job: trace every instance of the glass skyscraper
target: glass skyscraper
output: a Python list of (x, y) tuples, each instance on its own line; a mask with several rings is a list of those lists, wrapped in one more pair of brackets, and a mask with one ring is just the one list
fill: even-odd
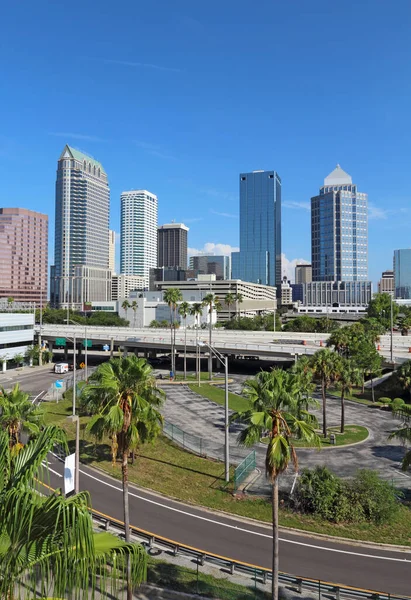
[(395, 298), (404, 299), (411, 299), (411, 249), (394, 250), (394, 282)]
[(311, 230), (312, 252), (312, 278), (314, 282), (323, 281), (366, 281), (368, 274), (368, 231), (367, 194), (358, 192), (356, 185), (352, 183), (352, 178), (338, 165), (326, 178), (318, 196), (311, 198)]
[(281, 283), (281, 179), (275, 171), (255, 171), (253, 172), (240, 174), (240, 248), (239, 252), (232, 253), (232, 278), (254, 283), (280, 287)]

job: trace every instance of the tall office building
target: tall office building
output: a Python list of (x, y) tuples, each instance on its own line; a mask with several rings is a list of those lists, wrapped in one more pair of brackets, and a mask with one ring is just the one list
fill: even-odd
[(295, 268), (295, 284), (311, 283), (312, 279), (312, 264), (297, 264)]
[(356, 185), (352, 183), (352, 178), (338, 165), (326, 178), (318, 196), (311, 198), (311, 231), (312, 253), (312, 278), (314, 282), (323, 281), (367, 281), (368, 267), (368, 233), (367, 194), (358, 192)]
[(111, 230), (109, 230), (109, 262), (108, 266), (109, 270), (113, 273), (115, 272), (115, 249), (116, 235), (115, 231)]
[[(110, 196), (107, 175), (102, 165), (93, 158), (71, 147), (66, 145), (58, 161), (56, 187), (55, 248), (55, 262), (51, 272), (51, 302), (56, 305), (80, 308), (82, 303), (98, 300), (108, 300), (106, 291), (112, 287), (107, 282), (109, 270), (109, 206)], [(89, 281), (90, 267), (93, 273), (93, 284), (90, 288)], [(76, 281), (74, 294), (74, 276)]]
[(46, 305), (47, 300), (48, 252), (48, 216), (34, 211), (17, 208), (0, 208), (0, 298), (12, 298), (17, 302), (33, 303)]
[(380, 281), (378, 283), (378, 293), (388, 293), (392, 296), (394, 296), (394, 270), (385, 270), (382, 274)]
[(191, 256), (189, 260), (189, 269), (194, 271), (197, 274), (215, 274), (217, 280), (226, 280), (231, 279), (231, 257), (224, 255), (200, 255), (196, 256)]
[(255, 171), (253, 172), (240, 174), (240, 251), (232, 254), (232, 277), (244, 281), (274, 286), (280, 289), (281, 281), (281, 179), (275, 171)]
[(395, 298), (400, 299), (411, 299), (411, 249), (400, 249), (394, 251), (394, 282)]
[(150, 269), (157, 267), (157, 229), (158, 201), (157, 196), (145, 190), (134, 190), (121, 193), (121, 223), (120, 256), (120, 273), (130, 275), (138, 275), (145, 278), (145, 287), (148, 287), (149, 281)]
[(187, 236), (189, 228), (181, 223), (172, 223), (158, 226), (158, 240), (157, 263), (157, 267), (167, 267), (187, 269)]

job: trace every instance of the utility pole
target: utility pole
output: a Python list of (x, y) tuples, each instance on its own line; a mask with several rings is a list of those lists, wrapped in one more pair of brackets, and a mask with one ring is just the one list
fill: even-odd
[(39, 366), (42, 366), (42, 276), (40, 279), (40, 306), (39, 327), (39, 334), (38, 338), (39, 350)]
[(393, 300), (392, 296), (390, 296), (391, 300), (390, 305), (390, 360), (393, 365), (393, 316)]

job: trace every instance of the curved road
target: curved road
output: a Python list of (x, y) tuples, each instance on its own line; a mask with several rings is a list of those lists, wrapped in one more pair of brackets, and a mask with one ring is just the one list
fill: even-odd
[[(246, 523), (238, 519), (215, 514), (155, 495), (130, 486), (130, 506), (131, 524), (146, 531), (204, 551), (265, 568), (271, 568), (271, 533), (269, 528)], [(280, 569), (294, 575), (377, 591), (400, 595), (410, 594), (411, 570), (411, 553), (363, 547), (350, 544), (330, 542), (290, 533), (282, 533), (280, 544)], [(122, 521), (121, 483), (88, 467), (82, 466), (80, 472), (80, 487), (90, 492), (94, 509)], [(50, 460), (50, 484), (54, 487), (63, 487), (63, 464), (52, 456)]]

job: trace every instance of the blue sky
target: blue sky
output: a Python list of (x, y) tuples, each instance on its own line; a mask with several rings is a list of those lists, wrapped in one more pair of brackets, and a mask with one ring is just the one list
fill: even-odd
[(392, 263), (393, 248), (410, 247), (411, 51), (409, 41), (411, 6), (410, 0), (343, 0), (295, 0), (199, 2), (157, 0), (146, 4), (133, 0), (115, 2), (85, 0), (81, 3), (9, 1), (3, 6), (0, 27), (1, 92), (0, 97), (0, 206), (22, 206), (50, 214), (50, 263), (53, 257), (54, 193), (56, 161), (66, 142), (89, 153), (102, 162), (108, 172), (111, 190), (111, 226), (119, 231), (119, 196), (123, 189), (146, 188), (159, 196), (159, 222), (183, 221), (190, 227), (189, 247), (201, 249), (207, 244), (238, 246), (238, 173), (258, 169), (276, 169), (283, 181), (283, 251), (288, 262), (298, 258), (310, 259), (309, 200), (338, 162), (351, 175), (361, 191), (369, 193), (369, 275), (375, 282)]

